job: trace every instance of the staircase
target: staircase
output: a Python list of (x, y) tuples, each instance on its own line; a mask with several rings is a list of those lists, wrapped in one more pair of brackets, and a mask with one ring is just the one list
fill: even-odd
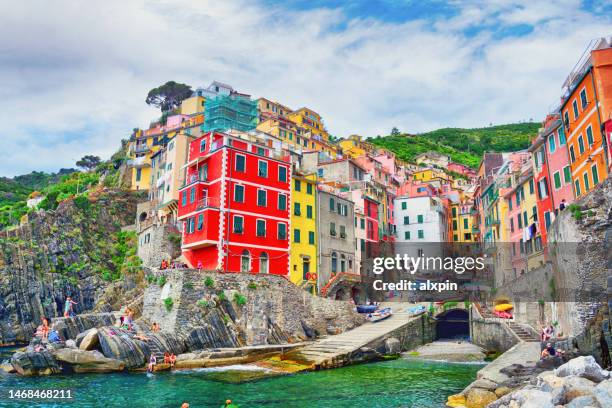
[(164, 361), (164, 354), (159, 348), (156, 342), (147, 342), (147, 344), (151, 352), (152, 353), (150, 354), (155, 356), (158, 364), (163, 363)]
[(540, 342), (540, 338), (536, 335), (529, 329), (517, 323), (512, 321), (505, 322), (510, 329), (510, 330), (515, 333), (520, 340), (524, 342)]

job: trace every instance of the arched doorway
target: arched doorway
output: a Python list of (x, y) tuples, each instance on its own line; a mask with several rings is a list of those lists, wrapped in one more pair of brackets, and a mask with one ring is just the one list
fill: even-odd
[(269, 273), (269, 258), (266, 252), (262, 252), (260, 255), (259, 260), (259, 273), (263, 273), (265, 274)]
[(446, 311), (437, 316), (436, 333), (436, 339), (469, 339), (470, 332), (469, 327), (469, 314), (467, 310), (461, 309), (452, 309), (447, 311)]
[(248, 250), (244, 250), (241, 255), (241, 267), (240, 271), (245, 273), (250, 271), (250, 253)]

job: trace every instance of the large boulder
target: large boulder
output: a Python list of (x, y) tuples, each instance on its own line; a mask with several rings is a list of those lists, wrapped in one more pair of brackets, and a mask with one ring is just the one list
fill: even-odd
[(466, 404), (467, 408), (483, 408), (493, 401), (497, 400), (497, 396), (493, 392), (486, 390), (478, 388), (472, 388), (467, 392), (466, 399)]
[(52, 319), (51, 325), (53, 330), (57, 330), (63, 340), (72, 339), (76, 339), (79, 334), (89, 329), (113, 325), (116, 319), (113, 313), (96, 313), (94, 314), (85, 314), (67, 318), (63, 317)]
[(133, 338), (132, 334), (122, 329), (114, 327), (103, 327), (98, 330), (98, 336), (100, 345), (102, 352), (105, 357), (119, 360), (123, 362), (126, 368), (133, 368), (142, 367), (146, 362), (150, 355), (150, 349), (144, 341)]
[(596, 382), (600, 382), (609, 378), (609, 372), (600, 367), (592, 356), (582, 356), (573, 359), (556, 369), (554, 374), (560, 377), (566, 377), (572, 375), (586, 378)]
[(29, 346), (26, 352), (16, 352), (11, 358), (11, 363), (17, 373), (24, 376), (47, 375), (56, 374), (61, 372), (61, 369), (54, 358), (50, 351), (46, 350), (37, 351), (31, 350)]
[(612, 380), (606, 380), (597, 385), (595, 389), (594, 396), (597, 401), (601, 407), (612, 407)]
[(93, 328), (83, 333), (84, 334), (81, 338), (79, 343), (79, 349), (84, 350), (93, 350), (97, 348), (99, 344), (98, 332), (98, 328)]
[(592, 408), (596, 406), (597, 406), (597, 402), (595, 400), (592, 396), (582, 396), (574, 399), (569, 403), (565, 405), (565, 408)]
[(120, 371), (124, 370), (126, 364), (116, 359), (106, 358), (103, 354), (98, 351), (88, 351), (77, 349), (64, 348), (53, 352), (56, 360), (65, 363), (70, 364), (76, 373), (88, 373), (86, 372), (100, 373)]
[(566, 377), (560, 377), (562, 384), (552, 390), (553, 398), (553, 402), (557, 405), (562, 405), (568, 403), (577, 397), (586, 396), (591, 396), (594, 392), (595, 383), (585, 378), (574, 376), (570, 376)]

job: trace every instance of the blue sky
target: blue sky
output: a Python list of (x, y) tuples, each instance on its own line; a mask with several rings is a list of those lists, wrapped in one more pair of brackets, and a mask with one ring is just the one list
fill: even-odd
[(85, 7), (74, 1), (5, 2), (0, 15), (0, 35), (11, 40), (0, 43), (0, 95), (5, 102), (0, 110), (0, 137), (5, 144), (0, 151), (0, 176), (11, 176), (35, 170), (53, 171), (74, 165), (74, 160), (88, 153), (109, 157), (134, 127), (145, 127), (160, 114), (143, 102), (148, 90), (171, 79), (198, 87), (219, 79), (244, 92), (273, 99), (291, 107), (309, 106), (321, 114), (330, 132), (340, 137), (355, 133), (368, 136), (387, 133), (394, 126), (411, 133), (449, 126), (474, 127), (528, 120), (540, 121), (559, 98), (561, 84), (590, 40), (612, 34), (612, 5), (603, 1), (478, 0), (452, 1), (352, 1), (290, 0), (285, 2), (232, 0), (222, 1), (148, 0), (94, 2)]

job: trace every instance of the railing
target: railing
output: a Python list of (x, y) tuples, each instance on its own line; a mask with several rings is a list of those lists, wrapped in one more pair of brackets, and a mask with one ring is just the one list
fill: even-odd
[(150, 166), (150, 162), (147, 162), (146, 159), (148, 158), (144, 157), (138, 157), (140, 158), (131, 159), (127, 161), (127, 165), (133, 167), (139, 167)]
[(145, 144), (141, 145), (132, 145), (130, 149), (131, 152), (136, 153), (141, 153), (149, 151), (151, 148), (151, 147)]
[(338, 281), (342, 278), (345, 278), (346, 281), (359, 282), (361, 282), (361, 275), (359, 274), (341, 272), (337, 274), (333, 277), (328, 282), (321, 290), (321, 292), (322, 296), (326, 296), (328, 291), (334, 283)]

